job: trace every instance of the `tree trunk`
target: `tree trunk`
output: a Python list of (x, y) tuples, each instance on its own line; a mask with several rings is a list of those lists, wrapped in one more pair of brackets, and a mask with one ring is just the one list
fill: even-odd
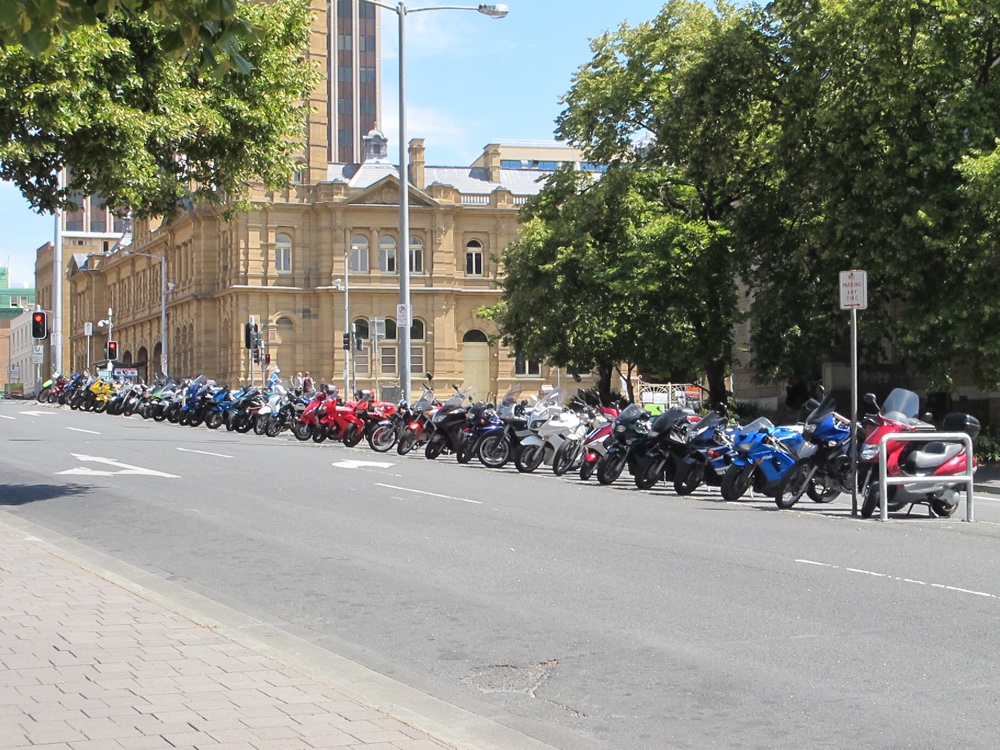
[(716, 359), (709, 362), (706, 368), (706, 376), (709, 388), (710, 408), (714, 408), (719, 404), (726, 404), (728, 394), (725, 383), (726, 364), (724, 360), (720, 359)]
[(605, 406), (609, 406), (611, 401), (611, 378), (614, 367), (610, 364), (600, 363), (597, 368), (599, 377), (598, 380), (598, 388), (601, 404)]

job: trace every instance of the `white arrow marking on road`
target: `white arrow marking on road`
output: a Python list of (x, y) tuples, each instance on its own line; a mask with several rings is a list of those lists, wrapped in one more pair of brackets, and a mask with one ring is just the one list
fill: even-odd
[(375, 462), (352, 460), (343, 460), (345, 461), (333, 462), (333, 467), (352, 469), (365, 467), (388, 468), (394, 466), (394, 463), (388, 462)]
[(4, 415), (0, 415), (0, 418), (2, 418), (10, 420), (15, 420), (16, 422), (16, 418), (14, 417)]
[(477, 501), (465, 498), (454, 497), (436, 493), (385, 484), (380, 483), (376, 483), (376, 486), (381, 486), (387, 488), (393, 489), (440, 498), (458, 500), (464, 502), (475, 504), (483, 504), (483, 501)]
[(99, 435), (102, 433), (81, 428), (67, 427), (68, 430), (75, 431), (92, 434)]
[(34, 416), (45, 415), (45, 416), (54, 414), (54, 412), (46, 411), (20, 411), (18, 415), (32, 415)]
[(203, 451), (178, 447), (177, 449), (178, 451), (195, 453), (219, 457), (229, 458), (233, 458), (233, 456)]
[(71, 454), (78, 460), (88, 462), (94, 462), (113, 466), (122, 470), (111, 474), (97, 473), (93, 470), (83, 467), (56, 473), (59, 474), (77, 474), (81, 473), (93, 475), (134, 475), (157, 476), (165, 478), (180, 478), (179, 476), (150, 469), (135, 466), (122, 463), (114, 459), (99, 457), (88, 456), (79, 454)]

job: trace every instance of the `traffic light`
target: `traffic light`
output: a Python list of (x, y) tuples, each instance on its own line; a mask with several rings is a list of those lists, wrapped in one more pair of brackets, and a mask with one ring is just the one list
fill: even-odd
[(351, 346), (350, 345), (350, 333), (343, 333), (343, 350), (350, 350)]
[(261, 360), (260, 355), (260, 350), (257, 346), (252, 349), (252, 359), (255, 364), (259, 364)]
[(109, 361), (118, 361), (118, 342), (115, 340), (109, 340), (106, 345), (106, 359)]
[(258, 331), (258, 327), (256, 323), (248, 323), (245, 324), (245, 348), (250, 349), (254, 347), (255, 338)]
[(32, 337), (35, 339), (44, 339), (48, 337), (47, 312), (39, 310), (32, 313)]
[(266, 365), (270, 365), (271, 359), (271, 354), (269, 353), (265, 353), (264, 357)]

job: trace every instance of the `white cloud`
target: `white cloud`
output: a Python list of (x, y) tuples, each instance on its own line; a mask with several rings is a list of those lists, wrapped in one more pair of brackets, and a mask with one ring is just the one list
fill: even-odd
[[(469, 128), (470, 123), (458, 120), (443, 111), (429, 107), (409, 106), (407, 113), (407, 139), (424, 138), (427, 151), (427, 164), (431, 166), (467, 166), (478, 157), (482, 144), (475, 143)], [(389, 141), (389, 148), (395, 162), (398, 156), (399, 138), (398, 115), (398, 101), (392, 101), (391, 106), (384, 106), (382, 132)]]

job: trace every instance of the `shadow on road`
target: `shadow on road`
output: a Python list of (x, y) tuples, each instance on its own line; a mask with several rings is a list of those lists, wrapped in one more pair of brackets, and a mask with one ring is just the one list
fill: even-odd
[(34, 502), (72, 496), (82, 495), (90, 492), (92, 488), (79, 485), (55, 485), (43, 484), (41, 485), (0, 485), (0, 506), (19, 506)]

